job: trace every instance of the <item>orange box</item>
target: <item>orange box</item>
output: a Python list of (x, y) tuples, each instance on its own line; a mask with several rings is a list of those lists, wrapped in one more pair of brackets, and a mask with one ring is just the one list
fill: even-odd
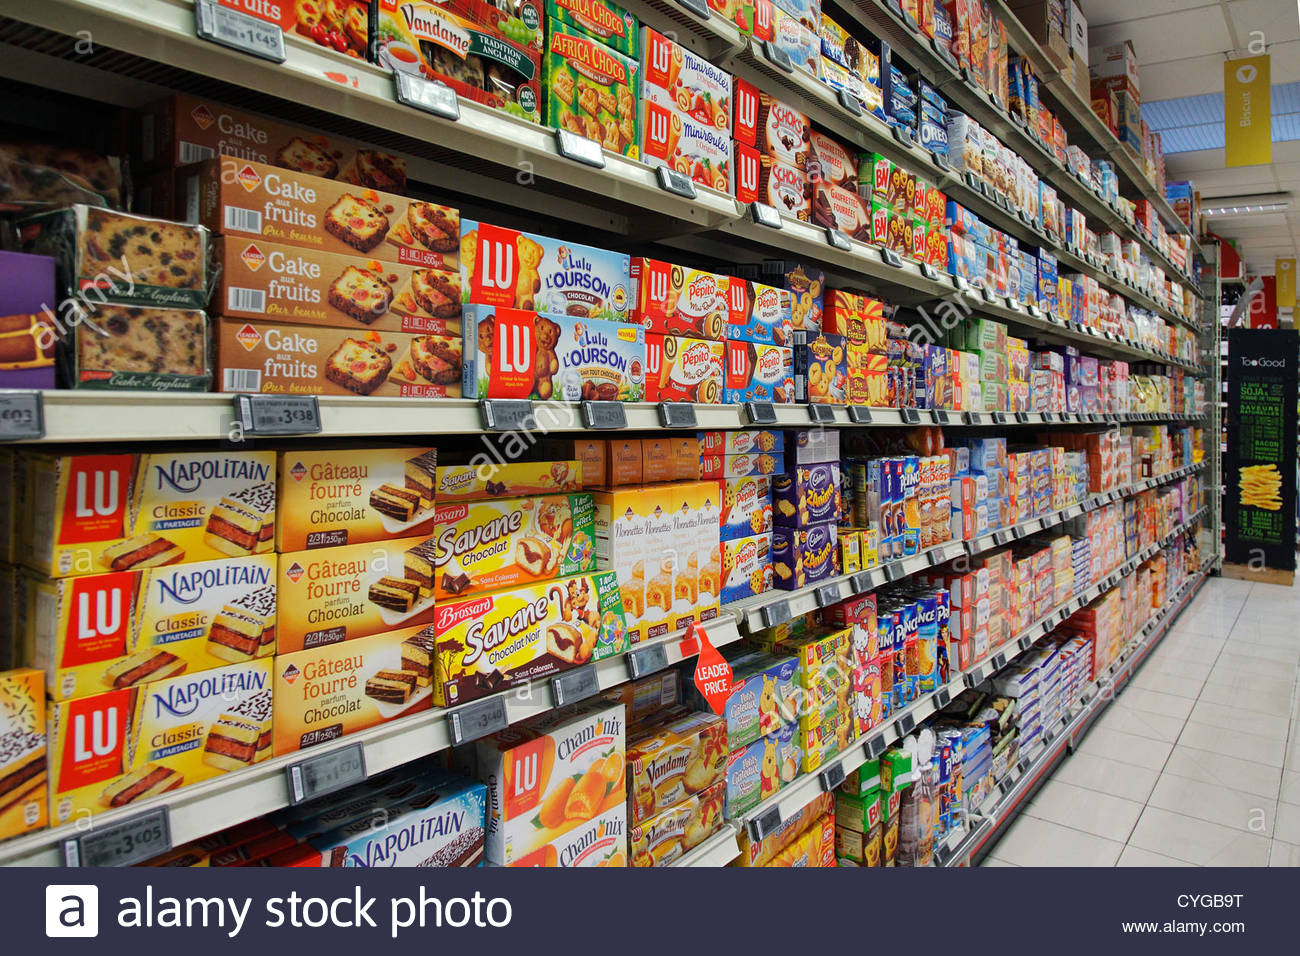
[(581, 463), (582, 479), (581, 485), (584, 489), (606, 485), (607, 469), (607, 442), (600, 439), (573, 439), (572, 456)]
[(5, 743), (0, 753), (0, 839), (44, 828), (48, 821), (48, 778), (44, 686), (44, 673), (33, 668), (0, 672), (0, 742)]
[(698, 438), (691, 436), (670, 437), (673, 465), (672, 480), (685, 480), (694, 481), (701, 479), (700, 468), (700, 455)]
[(612, 487), (642, 484), (644, 469), (644, 458), (639, 439), (612, 439), (607, 442), (608, 484)]
[(647, 484), (671, 481), (675, 476), (675, 463), (672, 451), (672, 444), (669, 438), (646, 438), (641, 441), (643, 461), (642, 480)]

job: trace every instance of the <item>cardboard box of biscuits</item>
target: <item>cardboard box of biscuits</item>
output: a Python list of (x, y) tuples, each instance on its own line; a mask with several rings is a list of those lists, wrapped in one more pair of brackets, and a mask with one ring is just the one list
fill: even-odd
[(0, 839), (44, 828), (48, 821), (48, 779), (45, 700), (42, 688), (43, 674), (36, 668), (0, 671), (0, 764)]
[(543, 64), (546, 93), (546, 124), (552, 127), (565, 130), (598, 142), (607, 150), (636, 160), (639, 156), (637, 92), (640, 86), (641, 64), (637, 59), (621, 53), (580, 29), (552, 19), (547, 32)]

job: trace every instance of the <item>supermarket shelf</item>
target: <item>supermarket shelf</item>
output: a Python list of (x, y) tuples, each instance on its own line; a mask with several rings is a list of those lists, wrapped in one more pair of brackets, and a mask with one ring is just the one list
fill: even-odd
[[(159, 807), (168, 807), (173, 847), (289, 805), (288, 769), (302, 760), (361, 744), (368, 777), (452, 746), (452, 718), (464, 707), (429, 711), (404, 718), (301, 752), (274, 758), (246, 770), (226, 774), (129, 807), (94, 815), (92, 825), (105, 827)], [(87, 821), (81, 821), (0, 843), (0, 865), (62, 866), (64, 841), (84, 833)], [(553, 709), (553, 693), (548, 681), (536, 681), (495, 695), (503, 701), (507, 721), (510, 725)], [(621, 655), (594, 664), (601, 691), (630, 680), (630, 658)], [(699, 651), (693, 637), (680, 634), (636, 645), (639, 649), (653, 643), (663, 643), (668, 666), (695, 656)], [(710, 643), (721, 647), (741, 639), (734, 619), (726, 614), (706, 625)]]
[(791, 591), (772, 591), (725, 605), (725, 612), (734, 616), (745, 631), (753, 633), (791, 617), (798, 617), (856, 594), (872, 591), (884, 584), (899, 580), (961, 556), (973, 556), (1042, 531), (1109, 503), (1180, 479), (1204, 468), (1204, 463), (1183, 466), (1165, 474), (1135, 482), (1124, 488), (1101, 493), (1055, 512), (1041, 516), (966, 541), (952, 540), (898, 560), (883, 563), (874, 568), (839, 576)]
[(713, 59), (742, 47), (746, 41), (735, 24), (711, 12), (707, 18), (701, 18), (674, 0), (627, 0), (622, 6), (637, 17), (640, 22), (666, 35), (671, 34), (677, 42), (703, 57)]
[(740, 855), (741, 849), (738, 841), (739, 829), (731, 823), (724, 823), (723, 828), (716, 834), (707, 839), (697, 847), (671, 863), (671, 867), (725, 867)]

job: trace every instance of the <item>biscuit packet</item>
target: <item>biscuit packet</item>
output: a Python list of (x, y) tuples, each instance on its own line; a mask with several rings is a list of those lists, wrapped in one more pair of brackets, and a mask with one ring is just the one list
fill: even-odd
[(639, 139), (637, 94), (640, 78), (640, 63), (572, 26), (552, 20), (547, 37), (543, 63), (543, 78), (546, 90), (546, 122), (548, 126), (568, 131), (600, 143), (606, 150), (635, 159), (639, 157)]

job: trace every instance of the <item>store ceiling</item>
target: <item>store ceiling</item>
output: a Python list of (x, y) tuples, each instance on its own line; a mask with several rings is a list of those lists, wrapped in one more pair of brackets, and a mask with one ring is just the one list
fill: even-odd
[[(1128, 39), (1132, 42), (1140, 65), (1141, 98), (1144, 104), (1219, 93), (1218, 101), (1190, 101), (1187, 106), (1202, 113), (1208, 105), (1222, 122), (1222, 64), (1227, 54), (1247, 55), (1252, 44), (1265, 43), (1271, 56), (1271, 82), (1276, 86), (1300, 82), (1300, 17), (1295, 0), (1080, 0), (1089, 24), (1089, 45), (1094, 48)], [(1292, 193), (1291, 207), (1286, 213), (1215, 219), (1218, 234), (1237, 239), (1250, 271), (1271, 273), (1274, 257), (1296, 255), (1300, 233), (1300, 141), (1291, 139), (1292, 121), (1274, 122), (1274, 141), (1272, 165), (1225, 170), (1222, 147), (1175, 153), (1165, 157), (1168, 179), (1192, 179), (1207, 206), (1214, 197), (1283, 192)], [(1275, 97), (1274, 112), (1288, 100), (1288, 88)]]

